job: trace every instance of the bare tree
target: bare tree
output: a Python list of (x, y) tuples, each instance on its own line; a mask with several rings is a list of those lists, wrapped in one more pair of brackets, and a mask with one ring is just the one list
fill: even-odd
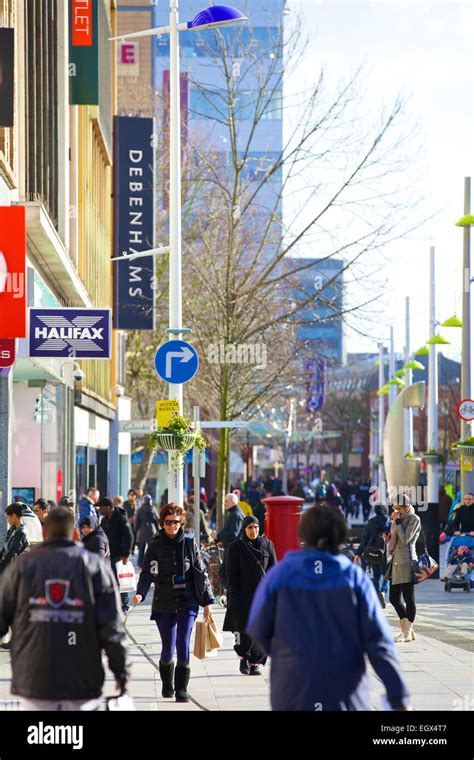
[[(301, 368), (301, 343), (296, 332), (304, 309), (326, 310), (328, 322), (374, 302), (377, 295), (363, 290), (359, 303), (350, 307), (335, 303), (331, 294), (338, 273), (317, 291), (301, 289), (302, 280), (316, 263), (300, 257), (302, 243), (310, 242), (319, 260), (342, 259), (342, 275), (415, 224), (411, 215), (414, 204), (409, 182), (402, 182), (409, 140), (401, 134), (403, 107), (400, 98), (375, 124), (358, 122), (359, 70), (329, 100), (323, 71), (310, 91), (293, 94), (282, 100), (284, 78), (287, 83), (302, 52), (300, 23), (290, 32), (284, 36), (281, 31), (263, 49), (241, 33), (229, 38), (216, 31), (208, 54), (214, 70), (219, 69), (222, 85), (218, 90), (192, 80), (201, 97), (202, 115), (209, 117), (209, 134), (225, 132), (227, 151), (201, 150), (205, 128), (190, 136), (189, 147), (206, 171), (199, 179), (201, 190), (195, 197), (192, 228), (185, 232), (185, 312), (200, 351), (206, 392), (218, 404), (222, 421), (253, 413), (257, 405), (285, 395), (285, 387)], [(283, 148), (257, 156), (256, 145), (261, 145), (267, 117), (283, 115), (283, 102), (289, 114), (296, 111), (297, 117), (283, 141)], [(267, 348), (266, 366), (261, 368), (220, 356), (216, 359), (216, 345), (226, 347), (261, 345)], [(221, 509), (229, 457), (229, 430), (223, 429), (220, 434), (218, 482)], [(291, 194), (294, 200), (284, 217), (282, 208)]]

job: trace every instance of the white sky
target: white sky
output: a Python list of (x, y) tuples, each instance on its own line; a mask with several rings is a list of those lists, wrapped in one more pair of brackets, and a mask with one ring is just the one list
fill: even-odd
[[(390, 279), (390, 291), (376, 307), (377, 318), (367, 328), (373, 337), (373, 342), (348, 332), (345, 345), (349, 351), (376, 351), (376, 340), (388, 338), (390, 322), (395, 326), (395, 349), (401, 353), (404, 345), (404, 296), (411, 296), (411, 350), (423, 345), (428, 336), (428, 273), (430, 244), (436, 247), (437, 269), (437, 317), (441, 322), (456, 312), (461, 316), (462, 266), (462, 231), (453, 225), (463, 214), (464, 176), (473, 176), (473, 6), (471, 2), (402, 0), (344, 0), (287, 0), (290, 10), (302, 15), (307, 31), (312, 37), (307, 53), (300, 65), (298, 75), (309, 85), (322, 65), (326, 65), (330, 81), (336, 81), (351, 74), (361, 63), (365, 64), (364, 86), (366, 93), (363, 111), (373, 111), (375, 120), (383, 104), (390, 104), (400, 92), (407, 101), (406, 130), (416, 126), (421, 130), (422, 161), (427, 173), (420, 178), (420, 187), (428, 201), (420, 216), (439, 209), (441, 213), (426, 227), (414, 233), (409, 240), (400, 240), (388, 249), (390, 262), (383, 274)], [(445, 337), (452, 340), (452, 346), (443, 347), (444, 353), (459, 360), (461, 330), (441, 328)]]

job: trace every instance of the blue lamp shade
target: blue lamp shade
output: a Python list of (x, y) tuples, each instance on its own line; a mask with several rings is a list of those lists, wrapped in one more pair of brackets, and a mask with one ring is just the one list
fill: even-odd
[(249, 20), (241, 11), (233, 7), (225, 5), (213, 5), (204, 10), (200, 11), (187, 25), (189, 29), (205, 28), (211, 26), (222, 26)]

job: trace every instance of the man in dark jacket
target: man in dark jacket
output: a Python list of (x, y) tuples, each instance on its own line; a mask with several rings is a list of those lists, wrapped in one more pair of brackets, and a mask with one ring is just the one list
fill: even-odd
[(91, 516), (82, 518), (80, 525), (83, 545), (87, 550), (97, 554), (111, 566), (111, 559), (109, 543), (108, 539), (103, 529), (99, 526), (97, 518)]
[(11, 692), (24, 698), (27, 710), (98, 710), (104, 678), (101, 654), (104, 649), (116, 681), (116, 687), (121, 690), (128, 680), (127, 648), (118, 592), (111, 570), (96, 555), (73, 543), (74, 516), (68, 509), (58, 508), (50, 512), (45, 525), (46, 541), (20, 557), (7, 568), (0, 582), (0, 636), (4, 636), (10, 625), (13, 631), (11, 648), (12, 666)]
[(464, 495), (463, 504), (456, 510), (454, 520), (453, 518), (454, 535), (459, 535), (462, 533), (466, 533), (474, 537), (474, 495), (468, 492)]
[[(104, 518), (101, 523), (101, 527), (107, 536), (110, 548), (112, 569), (117, 579), (117, 572), (116, 563), (120, 561), (124, 564), (127, 564), (133, 543), (133, 534), (125, 511), (119, 508), (113, 507), (113, 502), (110, 498), (104, 497), (97, 502), (101, 514)], [(128, 593), (121, 593), (123, 613), (127, 614), (129, 607), (129, 597)]]
[(10, 504), (5, 510), (6, 517), (9, 528), (6, 538), (5, 544), (0, 555), (0, 573), (3, 573), (13, 559), (25, 551), (28, 547), (28, 537), (23, 523), (22, 514), (22, 508), (20, 504)]
[(244, 518), (244, 514), (238, 505), (238, 495), (231, 493), (225, 495), (224, 506), (227, 513), (223, 528), (219, 533), (213, 532), (212, 537), (223, 544), (224, 550), (224, 555), (222, 564), (219, 573), (222, 581), (226, 586), (226, 556), (228, 547), (232, 541), (236, 540), (240, 535)]
[(135, 551), (136, 539), (136, 530), (135, 526), (136, 516), (138, 509), (137, 499), (137, 495), (134, 489), (129, 489), (127, 496), (127, 500), (123, 504), (123, 508), (125, 509), (134, 537), (134, 541), (132, 547), (132, 555)]
[(388, 586), (388, 582), (384, 580), (384, 576), (387, 570), (386, 553), (386, 544), (385, 537), (388, 537), (391, 527), (391, 521), (388, 515), (388, 507), (383, 504), (379, 504), (374, 507), (375, 516), (368, 521), (360, 544), (356, 552), (354, 559), (355, 564), (359, 563), (364, 556), (367, 547), (374, 549), (383, 551), (383, 559), (379, 562), (368, 562), (371, 566), (373, 574), (373, 583), (381, 602), (383, 608), (386, 608), (385, 596)]

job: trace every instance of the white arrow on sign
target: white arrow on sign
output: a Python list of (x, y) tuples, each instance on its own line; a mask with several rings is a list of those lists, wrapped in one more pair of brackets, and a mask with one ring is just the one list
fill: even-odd
[(180, 359), (180, 363), (186, 363), (193, 358), (194, 354), (189, 348), (183, 347), (180, 351), (174, 352), (170, 352), (166, 354), (166, 361), (165, 378), (172, 378), (172, 360), (178, 358)]

